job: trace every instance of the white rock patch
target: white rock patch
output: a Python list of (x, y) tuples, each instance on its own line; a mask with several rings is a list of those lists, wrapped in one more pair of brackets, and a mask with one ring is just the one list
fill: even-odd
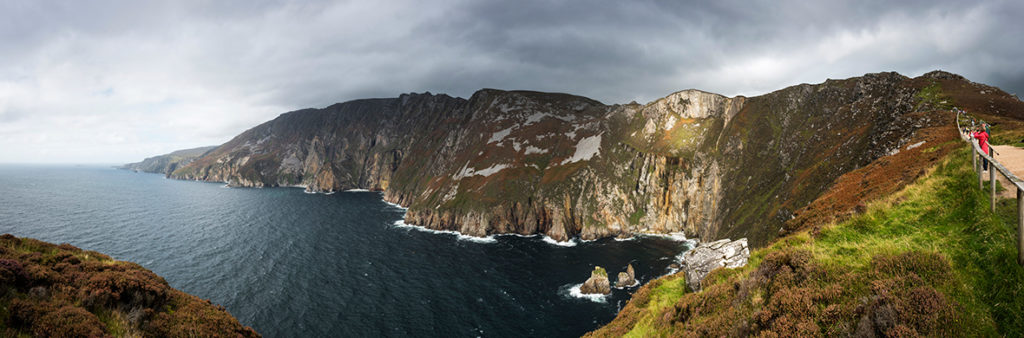
[(534, 154), (542, 154), (547, 153), (547, 150), (539, 148), (532, 146), (527, 146), (527, 147), (524, 153), (525, 155)]
[(515, 127), (515, 126), (514, 126), (503, 130), (493, 133), (491, 138), (489, 139), (488, 143), (491, 143), (500, 141), (507, 137)]
[(675, 125), (678, 120), (675, 115), (670, 115), (668, 119), (666, 121), (664, 128), (665, 130), (669, 130)]
[(467, 165), (455, 175), (454, 180), (461, 180), (462, 178), (474, 176), (478, 175), (486, 177), (505, 169), (511, 167), (506, 164), (496, 164), (484, 169), (478, 170), (468, 167), (468, 162)]
[(550, 114), (541, 112), (540, 112), (532, 114), (528, 117), (524, 124), (525, 125), (530, 125), (537, 122), (541, 121), (542, 119), (546, 117), (551, 116)]
[(582, 138), (576, 146), (575, 154), (571, 157), (561, 162), (562, 165), (576, 162), (590, 160), (591, 158), (599, 153), (602, 135), (601, 134), (593, 136)]
[(927, 141), (920, 141), (920, 142), (910, 145), (906, 148), (906, 150), (910, 150), (918, 147), (924, 144)]

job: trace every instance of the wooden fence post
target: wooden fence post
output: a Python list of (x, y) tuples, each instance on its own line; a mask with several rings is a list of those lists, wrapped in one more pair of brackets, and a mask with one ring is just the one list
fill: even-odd
[(972, 169), (977, 172), (978, 170), (978, 161), (976, 151), (975, 151), (973, 146), (973, 142), (969, 142), (971, 145), (972, 166)]
[(995, 173), (996, 169), (995, 166), (995, 162), (989, 164), (990, 192), (990, 203), (991, 209), (990, 207), (991, 212), (995, 213), (996, 191), (996, 177)]
[[(980, 152), (978, 154), (979, 158), (978, 162), (979, 168), (978, 166), (977, 175), (978, 179), (979, 189), (983, 189), (983, 168), (984, 168), (983, 164), (985, 160), (982, 156)], [(972, 147), (973, 149), (973, 144)]]
[(1018, 252), (1018, 261), (1019, 265), (1024, 266), (1024, 191), (1018, 186), (1017, 192), (1018, 222), (1017, 232), (1017, 236), (1018, 244), (1017, 242)]

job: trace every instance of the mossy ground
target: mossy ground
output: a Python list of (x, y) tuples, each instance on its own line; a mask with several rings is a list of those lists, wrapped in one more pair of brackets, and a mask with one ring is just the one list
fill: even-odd
[(97, 252), (83, 250), (67, 244), (56, 245), (28, 238), (20, 238), (7, 234), (0, 237), (0, 337), (24, 336), (54, 337), (133, 336), (186, 337), (229, 336), (248, 337), (259, 336), (255, 331), (242, 325), (223, 308), (171, 288), (164, 279), (134, 263), (118, 261)]
[(665, 277), (640, 290), (612, 323), (591, 334), (598, 336), (845, 335), (849, 334), (959, 336), (1023, 336), (1024, 328), (1024, 269), (1016, 263), (1016, 200), (999, 200), (995, 213), (989, 213), (987, 190), (979, 190), (965, 146), (958, 148), (950, 157), (902, 191), (868, 204), (866, 211), (838, 224), (830, 224), (814, 231), (797, 232), (753, 253), (748, 265), (740, 269), (716, 269), (705, 281), (702, 293), (687, 292), (682, 274)]

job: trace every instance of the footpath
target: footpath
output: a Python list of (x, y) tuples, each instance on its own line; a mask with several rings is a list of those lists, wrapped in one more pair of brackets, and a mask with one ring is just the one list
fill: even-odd
[[(1004, 145), (993, 145), (992, 147), (995, 151), (994, 158), (1005, 167), (1018, 177), (1024, 177), (1024, 148), (1019, 148), (1014, 146)], [(1002, 186), (1004, 190), (997, 192), (997, 196), (1004, 198), (1016, 198), (1016, 192), (1009, 180), (997, 173), (996, 177)], [(983, 180), (988, 181), (989, 175), (987, 174), (983, 175)]]

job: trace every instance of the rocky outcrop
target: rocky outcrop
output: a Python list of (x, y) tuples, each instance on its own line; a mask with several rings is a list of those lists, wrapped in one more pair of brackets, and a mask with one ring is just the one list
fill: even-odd
[(584, 294), (609, 294), (611, 291), (610, 282), (606, 270), (600, 266), (596, 266), (592, 272), (590, 277), (584, 282), (580, 288), (580, 292)]
[(616, 287), (623, 288), (633, 286), (637, 284), (637, 280), (635, 278), (635, 273), (634, 269), (630, 263), (627, 267), (626, 271), (619, 273), (616, 283)]
[(241, 187), (302, 186), (312, 192), (328, 192), (358, 188), (382, 191), (384, 200), (408, 207), (405, 223), (481, 236), (499, 233), (544, 234), (557, 240), (590, 239), (646, 233), (682, 232), (704, 240), (745, 237), (756, 247), (774, 239), (783, 223), (824, 192), (840, 175), (863, 166), (905, 143), (919, 129), (929, 126), (927, 116), (913, 115), (916, 93), (927, 83), (894, 73), (882, 73), (812, 85), (803, 84), (756, 97), (730, 97), (694, 90), (677, 92), (647, 104), (606, 105), (587, 98), (565, 94), (482, 89), (467, 99), (431, 94), (404, 94), (397, 98), (357, 100), (322, 108), (293, 111), (253, 128), (170, 174), (173, 178), (222, 182)]
[(717, 268), (723, 267), (728, 268), (735, 268), (745, 266), (750, 255), (746, 237), (735, 241), (731, 241), (727, 239), (720, 240), (708, 243), (702, 243), (683, 254), (682, 267), (685, 272), (686, 282), (690, 289), (696, 291), (701, 289), (701, 282), (707, 276), (709, 272)]
[(208, 146), (189, 149), (179, 150), (166, 154), (147, 158), (140, 162), (126, 164), (119, 168), (139, 172), (156, 173), (168, 175), (175, 170), (188, 164), (199, 157), (218, 146)]

